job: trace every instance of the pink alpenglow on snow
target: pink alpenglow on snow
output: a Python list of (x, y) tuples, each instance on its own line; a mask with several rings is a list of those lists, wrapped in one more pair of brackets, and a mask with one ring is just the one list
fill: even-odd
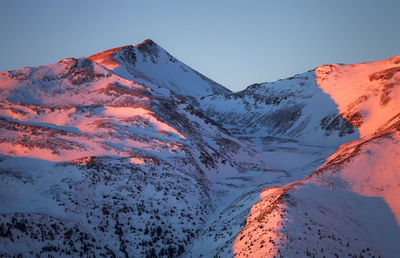
[(335, 64), (322, 66), (280, 81), (254, 84), (239, 92), (232, 92), (182, 63), (150, 39), (142, 43), (112, 49), (84, 58), (66, 58), (57, 63), (0, 73), (0, 257), (24, 256), (207, 257), (346, 257), (400, 257), (400, 104), (400, 57), (375, 62), (350, 65)]

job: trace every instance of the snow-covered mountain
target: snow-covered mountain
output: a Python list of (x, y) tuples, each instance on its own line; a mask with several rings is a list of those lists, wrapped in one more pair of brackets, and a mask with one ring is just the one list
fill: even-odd
[[(1, 236), (0, 249), (1, 256), (22, 254), (27, 255), (59, 254), (121, 256), (175, 256), (183, 253), (201, 229), (212, 206), (209, 180), (228, 174), (233, 177), (254, 161), (254, 166), (263, 167), (263, 162), (253, 154), (252, 146), (233, 137), (217, 124), (207, 118), (180, 97), (184, 91), (195, 93), (184, 95), (190, 99), (210, 93), (229, 91), (180, 63), (150, 40), (135, 47), (124, 47), (120, 52), (113, 50), (95, 55), (90, 58), (65, 59), (56, 64), (3, 72), (0, 76), (1, 91), (0, 123), (1, 179), (0, 188)], [(122, 70), (137, 72), (144, 67), (152, 67), (154, 74), (136, 80), (134, 76), (121, 75)], [(110, 53), (116, 53), (116, 60), (126, 61), (116, 68), (100, 64), (113, 57)], [(166, 68), (170, 74), (164, 78), (171, 84), (175, 79), (174, 89), (169, 83), (164, 85), (156, 71), (164, 72), (158, 65)], [(128, 59), (127, 52), (137, 53), (131, 57), (140, 58), (141, 62)], [(192, 83), (186, 86), (179, 81), (180, 76)], [(93, 61), (102, 56), (100, 63)]]
[[(400, 56), (390, 59), (376, 62), (352, 65), (343, 65), (337, 64), (318, 67), (314, 71), (278, 82), (257, 86), (258, 90), (270, 91), (277, 84), (283, 84), (305, 77), (311, 73), (316, 75), (310, 80), (336, 103), (339, 116), (347, 122), (338, 124), (326, 123), (327, 118), (320, 114), (329, 108), (320, 103), (306, 103), (314, 107), (312, 115), (316, 122), (307, 125), (299, 134), (300, 138), (310, 141), (307, 134), (311, 131), (316, 143), (319, 143), (320, 130), (325, 131), (324, 136), (335, 134), (340, 144), (344, 136), (342, 126), (351, 122), (352, 127), (345, 126), (346, 130), (358, 138), (343, 145), (318, 168), (309, 171), (310, 175), (303, 179), (280, 187), (270, 186), (259, 192), (261, 200), (254, 204), (246, 220), (246, 225), (234, 239), (226, 239), (225, 246), (232, 248), (237, 257), (267, 257), (272, 256), (295, 257), (336, 257), (352, 256), (361, 257), (398, 257), (400, 253), (399, 243), (400, 239), (400, 164), (399, 160), (400, 88)], [(306, 89), (287, 99), (286, 103), (279, 103), (284, 109), (298, 98), (305, 95)], [(252, 86), (242, 92), (251, 91), (236, 100), (245, 106), (249, 95), (254, 95)], [(291, 92), (307, 84), (300, 81), (291, 85)], [(226, 256), (228, 248), (224, 248), (217, 253), (222, 256)], [(329, 118), (331, 122), (336, 119), (333, 114)], [(218, 118), (225, 119), (223, 112)], [(291, 135), (283, 131), (282, 136)], [(267, 126), (267, 134), (272, 130)], [(296, 119), (301, 121), (303, 115)], [(319, 124), (317, 120), (323, 117)]]
[(396, 244), (400, 238), (400, 181), (397, 143), (400, 113), (400, 58), (355, 65), (326, 65), (290, 78), (271, 83), (255, 84), (240, 92), (234, 93), (183, 64), (151, 40), (147, 40), (139, 45), (116, 48), (84, 58), (68, 58), (54, 64), (0, 73), (0, 253), (2, 257), (46, 255), (154, 257), (224, 257), (241, 256), (260, 257), (277, 255), (290, 256), (335, 256), (353, 255), (395, 257), (400, 253)]
[[(89, 57), (92, 61), (98, 63), (124, 78), (133, 80), (136, 82), (145, 84), (150, 87), (163, 88), (169, 89), (174, 96), (192, 97), (197, 98), (211, 94), (222, 93), (229, 93), (229, 90), (199, 73), (176, 59), (150, 39), (149, 39), (135, 46), (126, 46), (113, 49), (96, 54)], [(163, 91), (164, 95), (169, 93)]]
[(355, 114), (349, 113), (341, 114), (334, 99), (321, 88), (318, 82), (320, 74), (314, 70), (290, 78), (270, 83), (253, 84), (241, 92), (214, 95), (203, 97), (203, 104), (206, 114), (215, 120), (225, 125), (228, 130), (234, 134), (247, 137), (261, 137), (276, 136), (295, 139), (312, 144), (321, 143), (325, 145), (335, 145), (359, 138), (359, 134), (352, 122), (359, 117)]

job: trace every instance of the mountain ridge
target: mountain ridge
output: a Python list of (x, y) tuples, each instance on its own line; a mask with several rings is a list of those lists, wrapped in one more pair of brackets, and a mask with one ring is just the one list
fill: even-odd
[[(127, 76), (130, 79), (132, 75), (137, 78), (143, 77), (162, 86), (174, 91), (176, 95), (181, 95), (199, 97), (209, 94), (222, 93), (226, 93), (231, 91), (221, 85), (213, 81), (182, 63), (150, 39), (148, 39), (134, 46), (130, 45), (104, 51), (90, 56), (89, 59), (99, 63), (123, 76)], [(180, 82), (185, 80), (187, 73), (191, 74), (191, 79), (190, 84), (198, 85), (196, 88), (191, 87), (191, 90), (187, 90), (184, 84)], [(147, 70), (152, 70), (150, 75)], [(161, 72), (161, 77), (156, 75)], [(203, 87), (199, 90), (197, 87)], [(170, 76), (176, 74), (175, 76)]]
[[(232, 92), (183, 64), (151, 40), (139, 44), (110, 49), (85, 58), (66, 58), (55, 64), (34, 67), (0, 73), (0, 204), (0, 252), (3, 257), (40, 255), (121, 256), (166, 257), (299, 256), (314, 255), (319, 256), (368, 255), (394, 257), (399, 253), (395, 240), (399, 237), (399, 204), (398, 150), (400, 110), (397, 104), (400, 97), (400, 63), (397, 57), (376, 62), (351, 65), (334, 64), (321, 66), (308, 72), (275, 82), (254, 84), (239, 92)], [(392, 241), (385, 241), (384, 235), (392, 237)]]

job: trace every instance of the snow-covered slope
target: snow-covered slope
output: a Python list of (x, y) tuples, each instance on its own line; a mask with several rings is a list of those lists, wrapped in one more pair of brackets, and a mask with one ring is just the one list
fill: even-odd
[[(179, 97), (184, 91), (197, 93), (187, 98), (210, 93), (215, 89), (228, 91), (188, 69), (186, 80), (194, 81), (195, 85), (179, 81), (180, 75), (174, 77), (180, 84), (179, 94), (175, 95), (167, 86), (143, 77), (137, 81), (103, 65), (92, 58), (67, 58), (55, 64), (0, 73), (1, 94), (0, 99), (0, 214), (0, 252), (2, 257), (21, 254), (25, 256), (38, 255), (131, 256), (138, 257), (159, 255), (172, 257), (183, 253), (201, 229), (212, 207), (210, 192), (210, 180), (241, 174), (247, 165), (262, 166), (263, 162), (250, 145), (231, 136), (224, 129), (191, 106), (192, 101), (186, 101)], [(150, 60), (165, 57), (166, 52), (157, 47), (158, 53), (144, 52)], [(148, 41), (143, 45), (132, 49), (145, 49), (146, 44), (156, 45)], [(154, 78), (163, 78), (160, 74), (155, 73)], [(172, 73), (173, 65), (165, 69)], [(171, 57), (173, 64), (181, 65)], [(107, 52), (96, 56), (106, 56)], [(197, 90), (191, 90), (194, 85)]]
[(320, 88), (333, 99), (338, 106), (340, 114), (357, 127), (361, 137), (374, 133), (382, 126), (387, 126), (387, 123), (394, 123), (398, 121), (396, 117), (400, 111), (400, 98), (398, 86), (400, 82), (400, 55), (390, 59), (362, 64), (344, 65), (337, 64), (321, 66), (316, 69), (317, 77), (317, 82)]
[(165, 89), (173, 90), (173, 95), (178, 95), (196, 98), (218, 93), (227, 93), (231, 91), (199, 73), (176, 59), (150, 39), (149, 39), (135, 46), (126, 46), (109, 50), (101, 53), (90, 56), (89, 58), (94, 61), (101, 64), (121, 76), (128, 79), (132, 79), (138, 82), (143, 82), (150, 87), (161, 90), (165, 93)]
[(0, 256), (49, 256), (204, 257), (250, 257), (359, 256), (398, 257), (400, 252), (397, 244), (400, 240), (400, 162), (398, 143), (400, 139), (400, 57), (370, 63), (351, 65), (325, 65), (308, 72), (277, 82), (255, 84), (240, 92), (233, 93), (180, 62), (150, 39), (138, 45), (116, 48), (85, 58), (68, 58), (54, 64), (0, 73)]
[(225, 126), (229, 131), (238, 136), (257, 137), (275, 136), (300, 140), (311, 144), (338, 145), (359, 138), (358, 132), (348, 118), (339, 114), (338, 105), (330, 95), (325, 93), (318, 83), (318, 73), (313, 70), (290, 78), (270, 83), (253, 84), (241, 92), (215, 95), (203, 98), (203, 104), (205, 113)]
[(294, 256), (337, 257), (351, 256), (376, 257), (397, 257), (400, 253), (399, 243), (400, 237), (400, 220), (399, 197), (400, 190), (399, 135), (398, 131), (391, 131), (376, 137), (344, 145), (319, 169), (308, 178), (282, 188), (266, 188), (261, 194), (261, 200), (253, 206), (247, 219), (245, 228), (238, 234), (233, 244), (234, 253), (239, 257), (244, 257), (248, 255), (256, 257), (265, 257), (282, 255), (290, 257)]
[(253, 206), (244, 228), (232, 243), (236, 257), (244, 257), (248, 255), (255, 257), (278, 256), (290, 257), (294, 256), (337, 257), (351, 256), (364, 257), (398, 257), (400, 253), (399, 243), (400, 239), (400, 161), (398, 144), (400, 127), (400, 57), (371, 63), (352, 65), (332, 65), (322, 66), (316, 69), (318, 86), (336, 102), (341, 115), (347, 118), (359, 130), (361, 138), (341, 146), (339, 150), (327, 159), (326, 163), (309, 176), (304, 179), (281, 188), (267, 188), (260, 193), (261, 200)]

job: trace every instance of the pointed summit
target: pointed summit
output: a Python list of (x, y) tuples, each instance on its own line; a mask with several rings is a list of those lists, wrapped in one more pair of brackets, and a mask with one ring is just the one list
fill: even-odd
[[(176, 95), (184, 95), (194, 97), (200, 97), (217, 93), (227, 93), (231, 91), (199, 73), (186, 65), (182, 63), (157, 44), (152, 39), (147, 39), (135, 46), (131, 45), (110, 49), (100, 53), (90, 56), (89, 59), (113, 71), (122, 77), (136, 81), (146, 81), (148, 86), (156, 89), (161, 87), (169, 89)], [(148, 85), (149, 82), (154, 85)]]
[[(145, 53), (148, 55), (150, 55), (158, 57), (158, 54), (160, 50), (165, 52), (167, 52), (163, 49), (151, 39), (147, 39), (140, 43), (135, 46), (136, 50), (137, 49), (141, 52)], [(169, 55), (168, 52), (167, 54)]]
[(156, 45), (157, 46), (158, 46), (154, 41), (150, 39), (147, 39), (145, 40), (141, 43), (138, 44), (134, 47), (147, 46), (145, 45), (150, 46)]
[(158, 53), (161, 49), (165, 51), (154, 42), (150, 39), (146, 39), (145, 41), (134, 46), (132, 45), (128, 45), (111, 49), (89, 56), (92, 61), (99, 63), (111, 70), (121, 65), (121, 61), (128, 62), (135, 65), (136, 59), (136, 52), (141, 52), (145, 54), (151, 56), (158, 57)]

